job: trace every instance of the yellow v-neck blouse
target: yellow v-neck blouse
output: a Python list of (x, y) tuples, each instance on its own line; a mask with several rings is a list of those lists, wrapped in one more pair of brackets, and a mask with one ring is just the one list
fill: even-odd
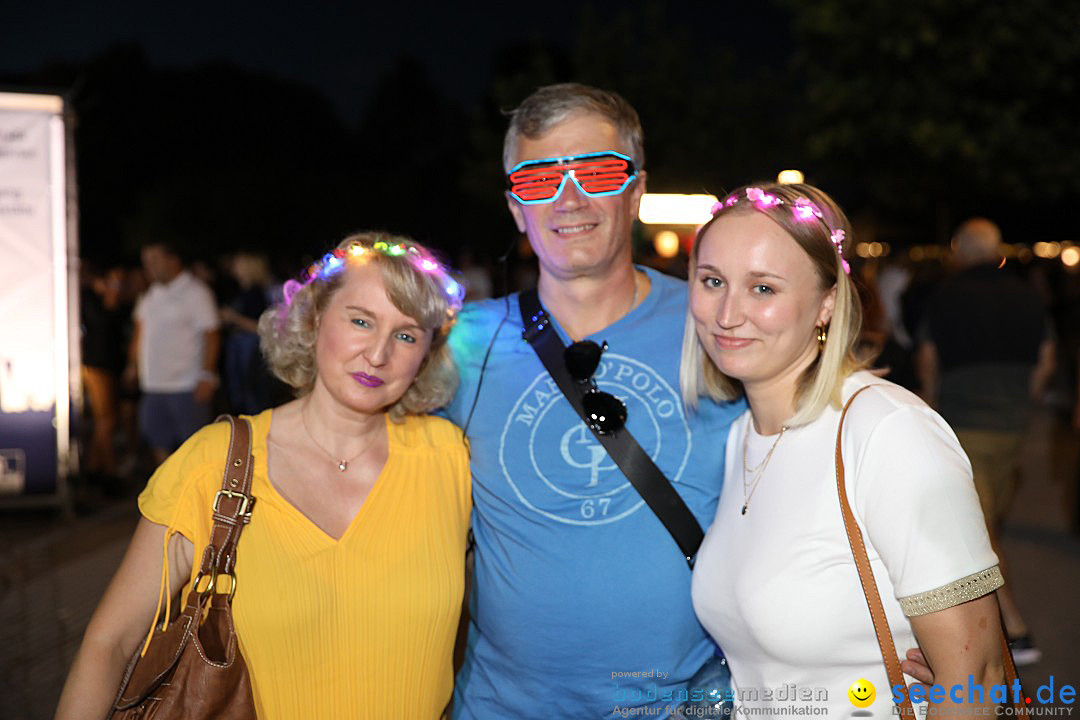
[[(464, 552), (471, 505), (468, 457), (460, 429), (442, 418), (410, 415), (401, 425), (387, 421), (390, 457), (358, 514), (338, 541), (328, 536), (274, 490), (268, 479), (266, 445), (272, 410), (253, 417), (254, 511), (237, 547), (234, 617), (239, 643), (251, 674), (259, 720), (431, 719), (439, 717), (452, 693), (452, 652), (464, 590)], [(209, 539), (212, 500), (220, 488), (229, 435), (228, 424), (218, 422), (196, 433), (156, 471), (138, 500), (143, 516), (187, 537), (195, 546), (195, 567)]]

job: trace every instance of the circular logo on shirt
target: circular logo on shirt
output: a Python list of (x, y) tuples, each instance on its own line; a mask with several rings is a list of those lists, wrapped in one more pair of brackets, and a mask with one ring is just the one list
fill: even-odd
[[(581, 421), (550, 376), (545, 372), (538, 375), (518, 398), (505, 423), (500, 439), (499, 458), (502, 470), (519, 501), (536, 513), (560, 522), (581, 525), (596, 525), (614, 522), (636, 512), (644, 502), (588, 427)], [(691, 450), (690, 432), (678, 394), (654, 369), (636, 360), (608, 351), (594, 377), (598, 388), (619, 397), (627, 406), (628, 427), (641, 447), (674, 483), (680, 480)]]

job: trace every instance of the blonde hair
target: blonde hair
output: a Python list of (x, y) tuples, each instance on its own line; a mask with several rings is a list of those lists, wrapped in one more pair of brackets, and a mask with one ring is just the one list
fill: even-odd
[[(458, 376), (446, 341), (452, 324), (452, 316), (456, 306), (435, 277), (418, 269), (410, 260), (408, 252), (396, 255), (373, 250), (364, 254), (365, 258), (379, 267), (389, 300), (397, 309), (432, 332), (432, 340), (427, 354), (414, 380), (401, 398), (387, 410), (391, 418), (398, 423), (407, 414), (424, 414), (447, 404), (458, 386)], [(320, 277), (304, 285), (262, 314), (259, 323), (260, 345), (269, 367), (276, 377), (292, 387), (297, 396), (307, 395), (314, 386), (317, 373), (315, 346), (319, 319), (336, 291), (342, 286), (345, 272), (339, 272), (326, 278)], [(379, 242), (390, 246), (403, 245), (406, 250), (415, 247), (426, 257), (431, 252), (409, 238), (380, 233), (365, 232), (346, 237), (336, 248), (345, 251), (356, 244), (371, 250)]]
[(271, 284), (271, 275), (268, 257), (264, 254), (246, 251), (240, 251), (234, 255), (232, 263), (233, 275), (242, 288), (257, 287), (265, 288)]
[[(807, 254), (814, 266), (824, 291), (836, 287), (836, 295), (832, 315), (826, 327), (827, 339), (822, 350), (800, 377), (796, 389), (795, 414), (784, 424), (791, 427), (807, 424), (817, 418), (828, 405), (840, 407), (842, 382), (853, 372), (867, 365), (856, 353), (862, 314), (860, 301), (854, 283), (844, 267), (844, 259), (831, 239), (836, 231), (844, 231), (842, 246), (852, 242), (852, 229), (844, 212), (829, 195), (814, 186), (803, 184), (759, 183), (738, 188), (720, 201), (725, 207), (698, 231), (689, 259), (689, 282), (694, 282), (701, 240), (715, 221), (722, 216), (760, 212), (778, 224)], [(697, 335), (694, 320), (688, 309), (684, 332), (680, 370), (680, 383), (684, 404), (696, 409), (699, 396), (706, 395), (718, 401), (732, 401), (744, 393), (740, 382), (723, 374), (705, 352)], [(797, 219), (792, 210), (799, 198), (806, 198), (820, 209), (822, 216), (809, 222)], [(746, 198), (746, 190), (754, 187), (783, 201), (772, 205), (755, 204)]]

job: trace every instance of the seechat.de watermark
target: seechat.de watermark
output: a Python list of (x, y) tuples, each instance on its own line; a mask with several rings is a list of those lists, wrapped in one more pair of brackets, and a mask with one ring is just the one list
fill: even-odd
[[(1056, 684), (1054, 676), (1050, 676), (1048, 683), (1038, 686), (1033, 695), (1024, 698), (1019, 681), (1014, 681), (1011, 685), (997, 684), (988, 687), (974, 681), (974, 677), (969, 675), (967, 684), (957, 684), (947, 688), (937, 683), (928, 687), (917, 685), (910, 687), (909, 694), (912, 703), (930, 702), (936, 704), (950, 700), (956, 703), (996, 703), (993, 713), (999, 716), (1022, 714), (1031, 716), (1050, 715), (1071, 715), (1076, 698), (1076, 688), (1067, 684)], [(900, 702), (903, 697), (904, 686), (895, 684), (891, 689), (893, 703)], [(1014, 706), (1018, 703), (1024, 703), (1024, 708), (1020, 711)], [(934, 714), (944, 714), (937, 707)], [(1054, 702), (1060, 706), (1050, 707)], [(923, 705), (923, 715), (926, 709)]]

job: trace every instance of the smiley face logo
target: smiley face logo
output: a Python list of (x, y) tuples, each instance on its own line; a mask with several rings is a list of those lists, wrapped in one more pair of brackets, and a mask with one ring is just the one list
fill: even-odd
[(849, 687), (847, 695), (850, 701), (855, 707), (862, 708), (869, 707), (873, 702), (876, 696), (876, 689), (870, 682), (864, 679), (860, 679)]

